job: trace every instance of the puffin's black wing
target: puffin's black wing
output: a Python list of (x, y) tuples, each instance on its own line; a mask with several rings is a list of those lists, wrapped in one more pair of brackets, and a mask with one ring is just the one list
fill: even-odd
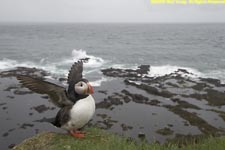
[(50, 98), (53, 103), (57, 106), (62, 107), (69, 105), (73, 105), (74, 103), (67, 98), (65, 89), (62, 87), (52, 83), (48, 82), (35, 78), (34, 78), (27, 76), (17, 76), (17, 79), (20, 80), (20, 83), (29, 89), (37, 93), (42, 94), (47, 94)]
[(83, 66), (83, 62), (81, 61), (77, 61), (79, 62), (75, 62), (72, 66), (70, 70), (68, 75), (68, 79), (67, 81), (69, 86), (68, 88), (68, 92), (69, 98), (73, 100), (73, 102), (76, 102), (77, 97), (76, 99), (75, 94), (76, 96), (74, 89), (74, 85), (82, 79)]
[(70, 119), (70, 111), (72, 107), (73, 106), (65, 106), (67, 107), (62, 107), (64, 108), (60, 109), (56, 116), (55, 121), (54, 120), (53, 125), (57, 126), (55, 127), (60, 127), (67, 123)]

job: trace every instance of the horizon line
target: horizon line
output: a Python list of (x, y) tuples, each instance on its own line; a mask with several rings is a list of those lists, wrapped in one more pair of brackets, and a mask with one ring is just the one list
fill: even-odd
[(206, 21), (198, 22), (76, 22), (64, 21), (66, 22), (62, 21), (0, 21), (0, 24), (224, 24), (225, 22), (225, 21), (217, 22), (210, 22)]

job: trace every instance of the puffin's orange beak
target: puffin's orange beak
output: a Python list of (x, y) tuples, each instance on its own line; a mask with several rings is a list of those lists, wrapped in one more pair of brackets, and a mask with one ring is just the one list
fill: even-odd
[(88, 92), (89, 94), (93, 94), (94, 93), (94, 89), (93, 88), (90, 84), (91, 83), (87, 83), (88, 87)]

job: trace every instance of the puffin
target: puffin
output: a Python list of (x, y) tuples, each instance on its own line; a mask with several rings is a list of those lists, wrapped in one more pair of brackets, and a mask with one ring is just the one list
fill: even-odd
[(83, 61), (76, 61), (72, 66), (68, 74), (68, 78), (67, 80), (68, 86), (67, 88), (36, 78), (28, 76), (22, 75), (17, 76), (17, 78), (22, 85), (27, 88), (37, 93), (42, 94), (48, 94), (49, 98), (54, 104), (60, 108), (52, 124), (60, 128), (67, 130), (72, 136), (77, 138), (81, 138), (85, 137), (85, 133), (80, 130), (90, 121), (93, 116), (95, 112), (95, 101), (92, 95), (94, 92), (93, 88), (87, 79), (83, 78), (82, 71), (83, 73)]

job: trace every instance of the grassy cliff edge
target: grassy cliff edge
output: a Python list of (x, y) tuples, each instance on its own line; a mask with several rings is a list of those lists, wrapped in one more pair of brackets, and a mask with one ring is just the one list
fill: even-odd
[(184, 150), (224, 150), (225, 146), (225, 137), (215, 138), (211, 137), (203, 140), (200, 143), (196, 144), (193, 143), (189, 145), (182, 147), (177, 146), (179, 145), (174, 144), (160, 145), (156, 143), (150, 144), (145, 142), (138, 144), (135, 142), (114, 134), (108, 133), (100, 129), (92, 128), (86, 129), (87, 134), (85, 138), (81, 139), (77, 139), (65, 134), (54, 133), (50, 132), (44, 132), (37, 135), (31, 138), (25, 140), (20, 144), (14, 147), (13, 149), (18, 150), (75, 150), (116, 150), (114, 149), (123, 150), (179, 150), (181, 149)]

